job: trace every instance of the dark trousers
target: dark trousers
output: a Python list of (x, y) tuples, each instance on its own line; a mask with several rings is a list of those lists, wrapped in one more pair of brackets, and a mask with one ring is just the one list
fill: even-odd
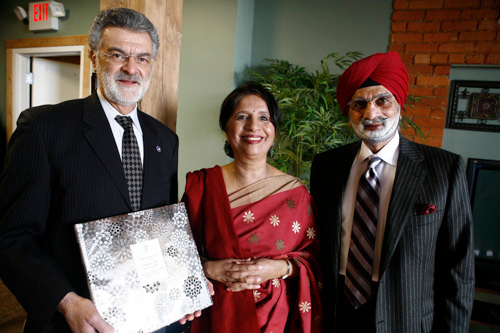
[(376, 332), (375, 315), (376, 293), (377, 285), (375, 282), (372, 288), (374, 290), (372, 298), (366, 303), (361, 306), (357, 309), (355, 309), (345, 295), (344, 291), (345, 279), (345, 275), (340, 275), (339, 278), (337, 293), (336, 319), (335, 326), (335, 332), (342, 333), (365, 333)]

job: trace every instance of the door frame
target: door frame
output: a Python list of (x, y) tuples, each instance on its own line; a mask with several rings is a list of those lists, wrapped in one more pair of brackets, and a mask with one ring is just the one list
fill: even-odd
[(91, 92), (91, 82), (92, 68), (89, 56), (88, 35), (78, 35), (76, 36), (68, 36), (41, 38), (10, 40), (6, 40), (6, 63), (7, 67), (6, 94), (6, 132), (8, 141), (15, 128), (15, 123), (20, 113), (29, 106), (29, 87), (25, 82), (25, 76), (28, 71), (31, 56), (51, 56), (75, 54), (80, 54), (80, 98), (88, 96)]

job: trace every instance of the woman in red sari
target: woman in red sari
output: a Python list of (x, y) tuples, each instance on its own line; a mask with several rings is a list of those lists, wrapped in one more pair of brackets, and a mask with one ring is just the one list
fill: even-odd
[(280, 112), (274, 97), (263, 87), (257, 83), (247, 82), (227, 96), (221, 107), (220, 125), (227, 138), (225, 147), (226, 153), (235, 160), (227, 165), (188, 173), (185, 192), (183, 199), (187, 207), (194, 236), (204, 261), (204, 272), (214, 285), (213, 305), (192, 323), (191, 332), (321, 332), (321, 307), (319, 294), (320, 274), (317, 261), (319, 249), (313, 211), (313, 202), (307, 190), (297, 178), (287, 175), (267, 163), (267, 156), (275, 138)]

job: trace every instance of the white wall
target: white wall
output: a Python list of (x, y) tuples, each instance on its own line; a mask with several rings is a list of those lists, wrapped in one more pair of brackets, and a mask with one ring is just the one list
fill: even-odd
[(229, 161), (223, 151), (224, 135), (218, 126), (220, 106), (223, 100), (233, 89), (234, 63), (238, 1), (228, 0), (190, 0), (183, 3), (183, 30), (180, 66), (179, 99), (177, 121), (177, 133), (180, 139), (179, 162), (179, 198), (183, 195), (185, 184), (186, 172), (225, 164)]

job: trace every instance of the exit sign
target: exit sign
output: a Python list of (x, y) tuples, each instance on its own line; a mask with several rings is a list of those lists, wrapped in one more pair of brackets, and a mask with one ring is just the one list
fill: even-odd
[(42, 1), (40, 2), (33, 2), (29, 3), (29, 30), (33, 31), (44, 30), (58, 30), (58, 25), (59, 21), (57, 17), (53, 17), (49, 6), (52, 1)]

